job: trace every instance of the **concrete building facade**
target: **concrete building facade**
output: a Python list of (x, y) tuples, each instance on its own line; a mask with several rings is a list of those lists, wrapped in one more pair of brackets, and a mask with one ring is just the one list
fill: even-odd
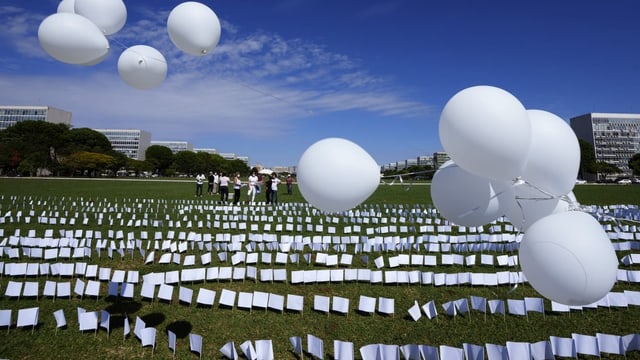
[(170, 149), (175, 154), (181, 151), (194, 151), (193, 145), (190, 142), (186, 141), (159, 141), (153, 140), (152, 142), (151, 140), (151, 145), (155, 145), (164, 146)]
[(593, 145), (596, 161), (600, 161), (615, 165), (626, 175), (631, 175), (632, 171), (628, 166), (629, 161), (633, 155), (640, 152), (640, 114), (608, 113), (590, 113), (578, 116), (570, 118), (570, 125), (577, 137)]
[(44, 121), (59, 124), (66, 124), (67, 126), (71, 126), (72, 113), (64, 110), (49, 106), (0, 106), (0, 131), (21, 121), (31, 120), (34, 121)]
[(103, 134), (104, 134), (111, 143), (114, 150), (122, 153), (129, 158), (139, 160), (145, 160), (145, 154), (146, 150), (151, 144), (151, 135), (148, 131), (133, 129), (92, 129)]

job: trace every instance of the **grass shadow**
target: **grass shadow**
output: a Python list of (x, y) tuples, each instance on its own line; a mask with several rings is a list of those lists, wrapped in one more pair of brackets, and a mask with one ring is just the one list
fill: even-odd
[(116, 301), (104, 309), (111, 314), (121, 314), (119, 315), (128, 314), (134, 314), (138, 312), (142, 308), (142, 304), (137, 301)]
[(190, 334), (193, 327), (191, 323), (185, 320), (179, 320), (181, 321), (176, 321), (168, 325), (165, 329), (165, 330), (173, 332), (176, 336), (176, 338), (180, 338), (181, 339), (186, 338)]
[(152, 313), (141, 316), (142, 321), (143, 320), (147, 327), (156, 327), (160, 325), (164, 321), (166, 317), (165, 315), (161, 313), (155, 312), (156, 313)]

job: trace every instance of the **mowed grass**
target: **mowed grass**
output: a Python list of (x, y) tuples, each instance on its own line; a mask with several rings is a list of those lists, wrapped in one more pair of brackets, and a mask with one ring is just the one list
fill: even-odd
[[(202, 287), (218, 292), (214, 308), (188, 306), (177, 302), (177, 285), (172, 303), (141, 299), (139, 283), (132, 300), (107, 297), (107, 284), (102, 282), (100, 299), (86, 299), (75, 295), (70, 299), (9, 299), (3, 295), (9, 280), (39, 281), (41, 293), (45, 278), (12, 279), (6, 276), (0, 278), (0, 309), (13, 309), (14, 324), (18, 308), (41, 307), (38, 329), (0, 329), (0, 357), (15, 359), (58, 359), (81, 358), (130, 359), (152, 358), (151, 348), (143, 348), (135, 337), (123, 338), (123, 318), (127, 314), (133, 328), (136, 315), (142, 317), (148, 325), (159, 329), (153, 357), (163, 359), (173, 356), (168, 348), (166, 330), (170, 329), (178, 335), (176, 358), (197, 359), (197, 355), (190, 352), (188, 334), (195, 333), (204, 336), (203, 358), (223, 359), (218, 349), (229, 341), (235, 341), (236, 350), (244, 340), (273, 339), (275, 359), (296, 359), (288, 340), (289, 336), (301, 336), (306, 347), (306, 333), (324, 339), (325, 358), (332, 358), (334, 339), (353, 342), (359, 359), (358, 348), (370, 343), (447, 345), (461, 347), (463, 343), (504, 345), (508, 341), (541, 341), (553, 336), (570, 337), (572, 333), (592, 335), (599, 332), (622, 335), (640, 332), (640, 307), (587, 309), (568, 313), (551, 312), (550, 301), (545, 301), (546, 314), (533, 313), (523, 316), (483, 314), (477, 311), (451, 318), (443, 314), (441, 303), (475, 295), (493, 299), (522, 299), (528, 296), (541, 296), (528, 285), (491, 287), (412, 285), (376, 285), (355, 282), (306, 285), (244, 281), (209, 282), (181, 285), (196, 290)], [(79, 204), (90, 202), (115, 220), (113, 225), (57, 225), (17, 222), (0, 224), (6, 238), (20, 228), (22, 235), (32, 228), (41, 236), (45, 229), (94, 229), (106, 234), (109, 230), (139, 233), (144, 230), (152, 234), (156, 231), (168, 232), (166, 220), (161, 228), (131, 228), (118, 222), (116, 213), (121, 213), (123, 219), (150, 217), (165, 220), (167, 216), (181, 221), (184, 215), (206, 217), (203, 213), (179, 212), (191, 206), (213, 205), (217, 197), (196, 198), (194, 181), (128, 180), (0, 179), (0, 216), (17, 210), (32, 209), (35, 214), (58, 212), (62, 216), (84, 211)], [(293, 294), (305, 296), (304, 313), (219, 308), (217, 300), (222, 289), (247, 292), (262, 291), (283, 295)], [(390, 186), (382, 185), (365, 203), (387, 216), (384, 209), (393, 209), (432, 206), (428, 184), (405, 184)], [(578, 201), (584, 204), (640, 204), (640, 186), (582, 185), (573, 189)], [(104, 251), (99, 259), (94, 251), (92, 258), (80, 261), (120, 270), (139, 270), (141, 274), (181, 270), (181, 265), (156, 263), (148, 266), (137, 251), (122, 258), (117, 254), (111, 260)], [(110, 337), (103, 329), (96, 334), (78, 332), (76, 307), (82, 307), (89, 311), (106, 310), (112, 314)], [(361, 314), (356, 311), (360, 295), (395, 298), (395, 315)], [(335, 313), (326, 314), (313, 311), (313, 295), (347, 297), (351, 302), (348, 316)], [(425, 317), (414, 323), (406, 312), (416, 300), (421, 305), (433, 299), (440, 314), (431, 321)], [(505, 269), (476, 265), (472, 267), (451, 266), (423, 267), (405, 267), (401, 269), (452, 273), (461, 272), (493, 272)], [(279, 194), (280, 202), (298, 206), (304, 202), (296, 188), (290, 197), (282, 185)], [(373, 252), (367, 265), (357, 254), (351, 267), (374, 269), (373, 258), (384, 254), (385, 259), (397, 253)], [(64, 308), (69, 327), (56, 331), (53, 312)], [(612, 291), (640, 290), (640, 285), (618, 282)], [(324, 268), (301, 263), (285, 265), (289, 271)], [(215, 234), (221, 232), (242, 233), (213, 228), (185, 229), (180, 230)], [(310, 213), (312, 224), (328, 223), (327, 215)], [(120, 207), (110, 212), (110, 205), (145, 204), (144, 209)], [(230, 262), (220, 262), (214, 250), (212, 266), (231, 266)], [(283, 268), (279, 264), (263, 265), (258, 263), (257, 268)], [(640, 359), (640, 352), (627, 353), (627, 359)], [(341, 216), (336, 233), (341, 234), (345, 222)], [(305, 229), (300, 235), (308, 236), (319, 235)], [(186, 252), (198, 256), (204, 252), (197, 249)], [(639, 271), (640, 266), (620, 267)], [(76, 281), (49, 277), (55, 281)], [(0, 261), (15, 262), (3, 256)], [(94, 211), (88, 205), (84, 212)], [(629, 252), (618, 252), (619, 258)], [(20, 261), (35, 261), (23, 257)], [(607, 358), (623, 358), (612, 355)], [(263, 193), (258, 200), (264, 201)], [(347, 252), (353, 253), (352, 245)]]

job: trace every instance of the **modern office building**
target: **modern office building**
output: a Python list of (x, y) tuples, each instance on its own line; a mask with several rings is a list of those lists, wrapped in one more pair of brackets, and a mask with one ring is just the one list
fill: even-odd
[(220, 155), (223, 159), (228, 160), (235, 160), (237, 157), (235, 153), (220, 153), (217, 155)]
[(164, 146), (170, 149), (175, 154), (181, 151), (194, 151), (193, 146), (190, 142), (186, 141), (159, 141), (153, 140), (152, 142), (151, 140), (151, 145), (157, 145)]
[(143, 130), (129, 129), (92, 129), (103, 134), (104, 134), (111, 143), (114, 150), (123, 153), (129, 158), (139, 160), (145, 160), (145, 155), (146, 149), (151, 145), (151, 134), (148, 132)]
[(417, 159), (417, 165), (420, 166), (432, 166), (434, 165), (433, 156), (418, 156)]
[(275, 166), (270, 168), (277, 174), (295, 174), (297, 169), (297, 167), (293, 166)]
[(434, 156), (422, 155), (415, 158), (407, 159), (402, 161), (392, 162), (381, 166), (381, 172), (388, 171), (397, 171), (405, 169), (410, 167), (417, 166), (434, 166)]
[(218, 153), (217, 149), (213, 148), (194, 148), (193, 151), (197, 153), (198, 152), (204, 152), (210, 154), (218, 154)]
[(436, 169), (440, 168), (443, 164), (451, 159), (449, 155), (445, 152), (435, 152), (433, 155), (433, 165), (435, 169)]
[(249, 157), (245, 156), (236, 156), (236, 159), (239, 160), (243, 161), (244, 163), (248, 165), (249, 163)]
[(596, 161), (600, 161), (612, 164), (618, 167), (625, 175), (631, 175), (632, 171), (628, 168), (628, 162), (633, 155), (640, 152), (640, 114), (604, 113), (589, 113), (569, 119), (571, 127), (578, 138), (586, 141), (593, 145)]
[(406, 159), (404, 162), (404, 167), (406, 168), (418, 166), (418, 158), (412, 158), (410, 159)]
[(10, 126), (14, 125), (18, 122), (27, 120), (40, 121), (44, 121), (52, 123), (61, 123), (70, 126), (71, 124), (72, 113), (64, 110), (48, 106), (0, 106), (0, 130), (6, 129)]

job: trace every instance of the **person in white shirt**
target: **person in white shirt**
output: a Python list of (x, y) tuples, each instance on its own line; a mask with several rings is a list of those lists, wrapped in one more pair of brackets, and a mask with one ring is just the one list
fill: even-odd
[(234, 177), (233, 184), (234, 193), (233, 204), (236, 205), (239, 203), (241, 192), (242, 183), (239, 172), (238, 174), (237, 172)]
[(216, 172), (214, 174), (214, 183), (213, 194), (218, 194), (219, 190), (219, 179), (220, 175)]
[(204, 173), (201, 173), (196, 176), (196, 197), (201, 197), (202, 195), (203, 189), (203, 185), (206, 178), (205, 177)]
[(230, 181), (229, 177), (223, 172), (222, 172), (219, 178), (219, 183), (220, 201), (224, 203), (228, 201), (229, 190), (228, 186)]
[(275, 205), (277, 205), (278, 201), (278, 184), (282, 181), (278, 178), (276, 173), (271, 174), (271, 203)]
[(250, 199), (250, 203), (253, 204), (255, 200), (255, 196), (257, 192), (258, 177), (256, 173), (254, 171), (248, 178), (248, 196)]

